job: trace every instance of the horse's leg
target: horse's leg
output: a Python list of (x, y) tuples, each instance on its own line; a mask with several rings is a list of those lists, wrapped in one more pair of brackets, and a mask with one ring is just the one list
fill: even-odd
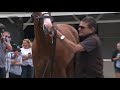
[(57, 78), (67, 78), (67, 76), (65, 68), (58, 68), (60, 69), (56, 69), (54, 73), (54, 77)]
[(64, 64), (58, 63), (56, 64), (55, 62), (54, 67), (54, 74), (53, 74), (55, 78), (67, 78), (66, 70), (64, 66), (62, 65)]
[(73, 70), (72, 69), (73, 66), (71, 62), (67, 67), (66, 70), (67, 77), (70, 78), (73, 76), (72, 73)]
[(68, 78), (73, 78), (75, 73), (75, 66), (74, 59), (72, 59), (70, 63), (68, 65), (66, 69), (66, 73)]
[[(37, 60), (38, 61), (34, 62), (35, 72), (35, 78), (42, 78), (43, 74), (44, 66), (43, 68), (44, 64), (44, 61), (42, 60), (37, 59)], [(34, 58), (34, 60), (35, 60), (35, 59)]]
[(40, 72), (40, 68), (42, 67), (36, 66), (35, 69), (35, 78), (41, 78), (42, 77)]

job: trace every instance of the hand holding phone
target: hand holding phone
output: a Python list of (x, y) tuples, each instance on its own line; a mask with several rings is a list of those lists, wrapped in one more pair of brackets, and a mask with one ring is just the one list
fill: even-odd
[(32, 58), (32, 54), (30, 53), (28, 53), (28, 57), (31, 58)]

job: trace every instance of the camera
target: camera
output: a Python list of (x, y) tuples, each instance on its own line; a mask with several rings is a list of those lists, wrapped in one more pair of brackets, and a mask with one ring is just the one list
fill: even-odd
[(7, 38), (7, 37), (3, 38), (1, 38), (1, 41), (2, 43), (5, 39), (6, 43), (8, 39)]
[(19, 46), (17, 44), (13, 43), (11, 44), (13, 48), (13, 52), (17, 51), (20, 52), (21, 52), (21, 50)]
[(11, 59), (15, 59), (16, 57), (14, 53), (11, 53)]

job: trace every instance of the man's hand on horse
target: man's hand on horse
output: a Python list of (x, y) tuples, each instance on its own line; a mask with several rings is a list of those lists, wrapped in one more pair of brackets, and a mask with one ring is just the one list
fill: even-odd
[(50, 31), (53, 26), (52, 22), (51, 22), (50, 18), (45, 18), (44, 20), (44, 24), (46, 28)]

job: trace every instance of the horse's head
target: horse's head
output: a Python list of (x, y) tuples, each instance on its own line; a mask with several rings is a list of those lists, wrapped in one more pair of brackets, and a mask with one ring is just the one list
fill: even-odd
[[(51, 32), (45, 27), (44, 22), (45, 17), (46, 18), (50, 18), (52, 21), (52, 18), (50, 14), (50, 13), (41, 14), (43, 13), (40, 12), (33, 12), (31, 16), (32, 16), (32, 19), (37, 21), (37, 25), (39, 29), (40, 30), (44, 31), (45, 36), (46, 35), (51, 34)], [(46, 16), (45, 14), (46, 14), (48, 15)], [(34, 22), (34, 24), (35, 24), (35, 23)]]

